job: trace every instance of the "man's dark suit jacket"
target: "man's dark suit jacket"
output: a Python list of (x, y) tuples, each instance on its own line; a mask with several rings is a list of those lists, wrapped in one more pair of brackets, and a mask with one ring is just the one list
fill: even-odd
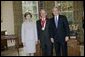
[(54, 22), (54, 17), (50, 19), (50, 25), (49, 23), (50, 27), (49, 25), (50, 32), (49, 30), (50, 36), (50, 37), (55, 39), (55, 41), (57, 41), (61, 43), (65, 42), (65, 37), (68, 36), (69, 36), (69, 26), (66, 16), (62, 15), (59, 15), (58, 23), (58, 27), (56, 29), (55, 20)]
[(39, 20), (35, 23), (37, 23), (37, 31), (38, 35), (37, 33), (38, 37), (39, 41), (40, 39), (41, 44), (49, 44), (50, 46), (51, 43), (49, 35), (49, 21), (47, 17), (46, 22), (46, 24), (44, 32), (42, 29), (41, 22), (41, 20)]

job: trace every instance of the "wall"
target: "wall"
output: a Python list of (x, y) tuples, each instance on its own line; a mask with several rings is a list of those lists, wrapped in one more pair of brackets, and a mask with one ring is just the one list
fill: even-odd
[(84, 17), (83, 12), (84, 12), (83, 1), (74, 1), (74, 7), (75, 11), (74, 9), (74, 14), (75, 24), (76, 22), (79, 26), (78, 34), (78, 38), (77, 38), (83, 45), (84, 41), (84, 31), (82, 27), (82, 17)]
[(7, 30), (7, 32), (10, 36), (10, 34), (15, 34), (14, 31), (14, 21), (13, 8), (13, 2), (11, 1), (1, 1), (1, 20), (2, 18), (1, 27), (1, 31)]
[(44, 8), (46, 9), (48, 18), (51, 18), (52, 16), (52, 9), (55, 5), (55, 1), (45, 1), (44, 4)]
[(20, 45), (21, 43), (21, 26), (23, 21), (22, 10), (22, 2), (20, 1), (13, 1), (13, 5), (14, 17), (14, 28), (15, 34), (18, 38), (19, 42)]

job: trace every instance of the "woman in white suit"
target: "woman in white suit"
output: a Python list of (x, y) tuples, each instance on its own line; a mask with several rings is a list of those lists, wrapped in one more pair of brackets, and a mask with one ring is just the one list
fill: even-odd
[(27, 12), (24, 14), (25, 20), (22, 24), (21, 35), (22, 41), (24, 48), (23, 46), (25, 53), (26, 51), (26, 55), (31, 56), (33, 56), (36, 51), (37, 37), (36, 23), (32, 20), (32, 16), (31, 13)]

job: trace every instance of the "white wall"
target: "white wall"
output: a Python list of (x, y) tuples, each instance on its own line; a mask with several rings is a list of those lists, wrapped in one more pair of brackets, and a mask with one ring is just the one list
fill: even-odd
[(13, 2), (11, 1), (1, 1), (1, 18), (3, 22), (1, 24), (1, 31), (7, 30), (7, 32), (10, 36), (10, 34), (14, 34), (14, 21), (13, 8)]

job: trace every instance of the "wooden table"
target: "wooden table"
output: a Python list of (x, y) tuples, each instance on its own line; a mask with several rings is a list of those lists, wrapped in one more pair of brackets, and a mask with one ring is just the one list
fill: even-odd
[(71, 36), (70, 38), (72, 38), (67, 42), (68, 50), (68, 56), (80, 56), (80, 46), (78, 41), (75, 36)]
[[(15, 47), (17, 50), (19, 56), (19, 44), (18, 37), (17, 37), (14, 35), (3, 35), (2, 37), (1, 35), (1, 40), (7, 40), (5, 41), (10, 40), (15, 40)], [(7, 45), (7, 44), (6, 43), (6, 45)], [(7, 47), (8, 49), (8, 46)]]

